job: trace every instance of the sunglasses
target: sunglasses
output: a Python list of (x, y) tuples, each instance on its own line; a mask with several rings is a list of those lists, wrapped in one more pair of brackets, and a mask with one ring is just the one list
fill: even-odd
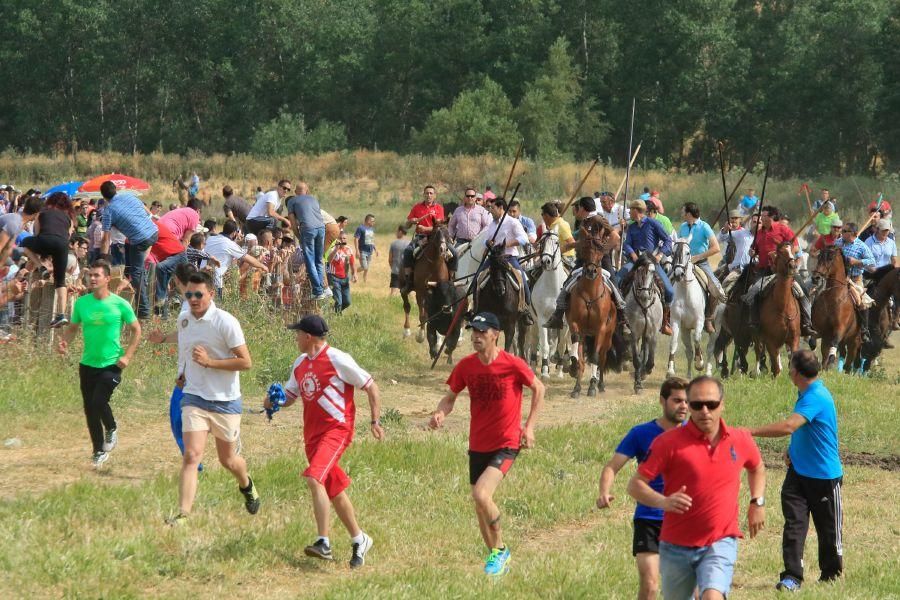
[(690, 401), (689, 404), (691, 410), (699, 411), (706, 407), (708, 411), (712, 412), (719, 408), (721, 401)]
[(476, 195), (474, 195), (466, 194), (465, 197), (468, 198), (476, 198)]
[(193, 298), (200, 299), (204, 296), (204, 293), (199, 291), (195, 291), (197, 292), (185, 292), (184, 295), (185, 299), (189, 301)]
[(287, 186), (281, 186), (281, 189), (289, 192), (292, 191), (292, 188)]

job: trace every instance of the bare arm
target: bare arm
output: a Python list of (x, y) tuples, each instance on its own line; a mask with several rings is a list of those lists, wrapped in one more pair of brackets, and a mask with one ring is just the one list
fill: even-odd
[(205, 368), (210, 368), (228, 371), (239, 371), (248, 370), (253, 366), (248, 347), (243, 345), (231, 349), (234, 357), (221, 359), (214, 359), (209, 356), (206, 350), (202, 345), (194, 346), (192, 354), (193, 361)]
[(286, 218), (277, 213), (273, 204), (267, 202), (268, 216), (288, 225), (290, 225), (290, 221)]
[(248, 263), (251, 266), (264, 271), (264, 272), (268, 272), (268, 268), (264, 264), (254, 257), (248, 253), (243, 256), (241, 260)]
[(378, 440), (384, 439), (384, 431), (380, 423), (380, 391), (374, 379), (365, 389), (369, 400), (371, 420), (371, 431), (374, 437)]
[(110, 231), (104, 231), (102, 235), (101, 242), (101, 255), (108, 255), (110, 250)]
[(6, 260), (11, 254), (13, 244), (10, 235), (4, 230), (0, 230), (0, 265), (6, 264)]
[(529, 387), (532, 391), (532, 398), (529, 413), (523, 429), (521, 443), (524, 448), (533, 448), (535, 443), (534, 434), (534, 426), (536, 419), (538, 413), (542, 407), (545, 390), (543, 383), (536, 377), (534, 377), (532, 383)]
[(136, 351), (141, 339), (141, 328), (139, 320), (136, 319), (133, 323), (128, 324), (128, 328), (130, 337), (129, 343), (122, 357), (117, 362), (118, 366), (123, 369), (128, 366)]
[(755, 428), (750, 428), (750, 433), (755, 437), (782, 437), (790, 435), (795, 431), (807, 423), (806, 418), (797, 413), (792, 413), (787, 419)]
[(636, 473), (631, 479), (628, 484), (627, 491), (636, 501), (647, 506), (661, 509), (667, 512), (673, 512), (677, 514), (682, 514), (686, 512), (690, 509), (692, 502), (691, 498), (686, 492), (685, 486), (682, 486), (680, 490), (668, 496), (658, 493), (650, 487), (649, 482), (642, 474)]
[(63, 329), (58, 345), (58, 352), (61, 354), (65, 354), (68, 349), (68, 344), (81, 327), (80, 323), (70, 323), (67, 327)]
[(177, 330), (166, 334), (159, 330), (154, 330), (148, 336), (148, 340), (152, 343), (156, 344), (169, 343), (177, 343), (178, 339)]
[(429, 425), (432, 429), (440, 428), (443, 424), (445, 417), (451, 413), (454, 407), (458, 395), (450, 390), (440, 401), (436, 410), (432, 415)]
[(598, 508), (602, 509), (610, 506), (615, 497), (610, 494), (611, 488), (616, 475), (621, 469), (631, 458), (623, 454), (616, 452), (602, 469), (599, 482), (599, 492), (596, 504)]
[[(748, 486), (750, 490), (751, 498), (759, 498), (764, 496), (765, 492), (765, 466), (762, 460), (755, 470), (747, 470), (747, 476)], [(764, 527), (765, 521), (765, 511), (764, 507), (751, 504), (748, 510), (748, 526), (751, 538), (755, 537)]]
[(709, 249), (706, 251), (697, 255), (697, 256), (692, 257), (692, 262), (696, 263), (705, 260), (710, 257), (720, 253), (720, 246), (718, 241), (715, 237), (711, 237), (710, 242)]

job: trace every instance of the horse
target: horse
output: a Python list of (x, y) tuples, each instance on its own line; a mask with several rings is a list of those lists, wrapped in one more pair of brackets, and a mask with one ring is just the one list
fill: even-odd
[(674, 242), (674, 249), (672, 257), (672, 280), (674, 291), (674, 296), (671, 308), (671, 320), (672, 334), (669, 346), (667, 376), (673, 376), (675, 372), (675, 357), (680, 333), (685, 349), (688, 379), (692, 377), (692, 365), (691, 360), (693, 356), (693, 367), (699, 371), (703, 369), (704, 363), (701, 341), (705, 318), (704, 312), (705, 306), (704, 292), (695, 275), (691, 257), (688, 239), (679, 239)]
[[(758, 272), (748, 265), (735, 282), (729, 294), (725, 307), (722, 320), (725, 329), (719, 331), (714, 347), (714, 356), (717, 363), (726, 365), (722, 370), (725, 378), (728, 362), (726, 354), (728, 344), (733, 341), (734, 345), (731, 372), (738, 371), (743, 374), (747, 374), (749, 370), (747, 355), (751, 346), (755, 348), (753, 337), (753, 331), (749, 326), (751, 318), (750, 308), (743, 297), (758, 278)], [(757, 355), (757, 365), (761, 362), (759, 353)]]
[(634, 393), (639, 393), (643, 388), (643, 379), (652, 372), (654, 366), (657, 335), (662, 322), (663, 310), (662, 300), (656, 281), (655, 271), (658, 266), (642, 252), (635, 264), (630, 291), (625, 299), (626, 315), (632, 329), (631, 343), (634, 372)]
[[(448, 358), (448, 364), (452, 364), (452, 355), (458, 343), (461, 331), (458, 319), (451, 332), (449, 329), (453, 314), (463, 294), (450, 280), (447, 262), (445, 258), (451, 239), (445, 226), (439, 225), (430, 233), (413, 270), (413, 287), (419, 312), (419, 331), (416, 338), (419, 343), (423, 342), (427, 334), (430, 355), (432, 359), (436, 358), (441, 341), (438, 336), (447, 336), (445, 352)], [(408, 336), (410, 327), (409, 318), (411, 307), (407, 292), (400, 291), (405, 315), (404, 326), (404, 336)]]
[(885, 346), (893, 329), (893, 316), (890, 302), (892, 298), (895, 306), (900, 302), (900, 268), (894, 268), (883, 276), (875, 286), (871, 295), (874, 301), (874, 305), (868, 311), (870, 337), (870, 342), (863, 345), (861, 355), (865, 360), (862, 371), (867, 372), (871, 367), (874, 360), (878, 357)]
[(596, 395), (597, 391), (606, 391), (603, 377), (606, 367), (608, 353), (612, 345), (612, 339), (617, 323), (617, 311), (611, 294), (603, 280), (601, 262), (604, 256), (615, 245), (609, 229), (601, 229), (599, 237), (595, 237), (589, 230), (583, 229), (579, 238), (578, 248), (583, 265), (583, 273), (572, 289), (569, 306), (566, 316), (570, 328), (572, 344), (570, 375), (577, 380), (569, 397), (579, 398), (582, 388), (581, 380), (585, 367), (585, 357), (591, 364), (591, 377), (587, 393), (589, 397)]
[(517, 355), (524, 358), (525, 339), (527, 334), (527, 325), (523, 323), (519, 308), (519, 290), (515, 288), (510, 278), (510, 272), (515, 270), (504, 258), (502, 246), (496, 246), (491, 249), (487, 258), (487, 276), (480, 284), (476, 282), (475, 301), (475, 313), (486, 311), (494, 313), (500, 322), (504, 337), (505, 350), (510, 353), (514, 348)]
[(845, 259), (840, 248), (829, 246), (820, 252), (817, 264), (812, 276), (816, 293), (812, 308), (812, 324), (822, 339), (821, 357), (823, 369), (828, 369), (836, 363), (839, 349), (845, 357), (845, 371), (849, 373), (859, 354), (862, 342), (854, 305), (849, 289)]
[(566, 278), (566, 272), (557, 231), (553, 229), (545, 232), (537, 242), (538, 252), (537, 260), (539, 271), (538, 277), (532, 288), (532, 304), (535, 314), (535, 329), (538, 339), (537, 345), (541, 362), (540, 369), (541, 378), (547, 379), (550, 375), (550, 359), (551, 335), (558, 335), (557, 348), (560, 359), (558, 375), (563, 378), (562, 358), (567, 350), (566, 340), (568, 333), (565, 329), (555, 332), (543, 327), (555, 310), (556, 300)]
[(788, 346), (792, 354), (799, 349), (800, 335), (800, 309), (792, 290), (794, 280), (795, 260), (790, 242), (783, 242), (776, 248), (774, 266), (775, 276), (770, 288), (770, 292), (759, 300), (760, 317), (760, 329), (755, 338), (757, 356), (761, 355), (764, 347), (769, 357), (773, 378), (777, 377), (782, 369), (780, 350), (782, 346)]

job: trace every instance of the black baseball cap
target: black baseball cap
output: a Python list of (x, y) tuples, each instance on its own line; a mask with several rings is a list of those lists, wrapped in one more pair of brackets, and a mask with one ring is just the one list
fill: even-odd
[(481, 312), (472, 318), (470, 322), (466, 325), (466, 329), (474, 328), (478, 331), (483, 332), (490, 328), (500, 331), (500, 324), (496, 315), (490, 312)]
[(329, 329), (324, 319), (318, 315), (311, 314), (305, 316), (295, 323), (287, 326), (288, 329), (293, 330), (299, 330), (317, 337), (323, 337), (328, 333)]

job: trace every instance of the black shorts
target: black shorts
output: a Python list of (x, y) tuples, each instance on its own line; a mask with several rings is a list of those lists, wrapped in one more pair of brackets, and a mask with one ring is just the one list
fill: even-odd
[(474, 486), (480, 477), (488, 467), (493, 467), (498, 469), (505, 475), (511, 467), (519, 452), (519, 449), (504, 448), (498, 450), (489, 452), (481, 452), (469, 451), (469, 460), (470, 484)]
[(400, 277), (399, 273), (391, 273), (390, 278), (390, 282), (389, 287), (392, 289), (396, 288), (399, 289), (400, 285)]
[(632, 554), (635, 556), (640, 553), (659, 553), (659, 538), (662, 522), (661, 520), (639, 519), (635, 519), (633, 523), (634, 529)]

